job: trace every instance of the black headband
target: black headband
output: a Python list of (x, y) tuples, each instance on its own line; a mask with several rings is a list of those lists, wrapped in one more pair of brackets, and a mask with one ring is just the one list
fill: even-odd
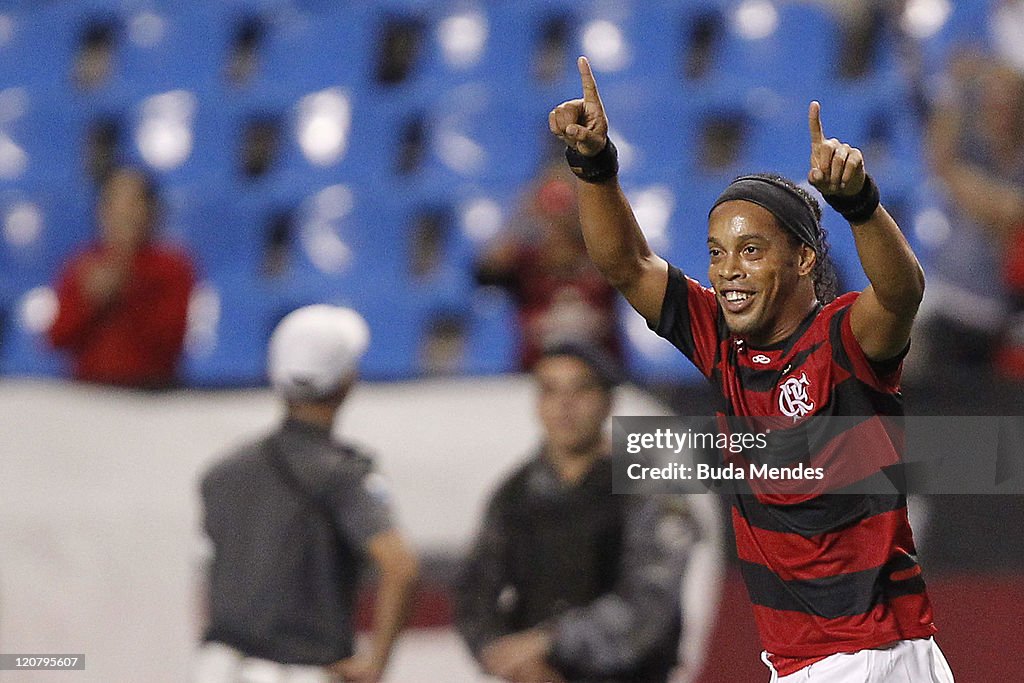
[(716, 199), (709, 212), (722, 203), (734, 200), (743, 200), (759, 205), (772, 213), (781, 225), (793, 234), (803, 243), (811, 247), (817, 252), (820, 248), (818, 224), (811, 209), (803, 199), (792, 190), (769, 179), (758, 176), (747, 175), (736, 178)]

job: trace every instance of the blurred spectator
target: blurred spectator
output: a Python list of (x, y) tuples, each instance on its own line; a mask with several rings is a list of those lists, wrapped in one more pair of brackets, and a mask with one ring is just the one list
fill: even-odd
[(233, 85), (239, 87), (246, 85), (254, 75), (259, 65), (260, 49), (265, 38), (266, 28), (263, 21), (259, 17), (253, 16), (246, 16), (237, 25), (225, 66), (225, 77)]
[(883, 48), (884, 28), (887, 23), (895, 23), (899, 13), (903, 8), (904, 0), (862, 0), (858, 2), (850, 2), (846, 0), (816, 0), (822, 4), (827, 6), (835, 13), (840, 24), (841, 34), (841, 42), (836, 53), (842, 56), (837, 65), (839, 76), (849, 79), (861, 78), (869, 74), (876, 65), (879, 53)]
[(246, 122), (241, 134), (240, 165), (243, 176), (252, 179), (260, 178), (266, 175), (278, 158), (281, 146), (281, 126), (279, 121), (272, 117), (262, 117)]
[(189, 299), (193, 284), (193, 268), (187, 255), (151, 241), (158, 216), (158, 199), (152, 182), (137, 170), (123, 168), (112, 172), (101, 188), (96, 216), (99, 228), (99, 240), (74, 256), (64, 267), (57, 286), (59, 311), (48, 333), (53, 346), (68, 351), (73, 361), (73, 377), (79, 380), (124, 386), (152, 388), (172, 385), (184, 340)]
[(617, 294), (591, 263), (584, 246), (572, 177), (562, 160), (545, 169), (540, 178), (526, 193), (517, 216), (505, 234), (488, 247), (476, 264), (476, 276), (479, 284), (500, 286), (508, 290), (516, 300), (521, 333), (520, 360), (523, 369), (530, 370), (545, 346), (567, 340), (582, 340), (599, 346), (615, 359), (622, 359), (621, 342), (616, 310)]
[[(334, 440), (331, 434), (339, 411), (356, 380), (357, 367), (370, 339), (365, 321), (353, 310), (317, 304), (296, 310), (284, 318), (271, 337), (268, 358), (270, 380), (287, 406), (285, 423), (273, 433), (243, 447), (208, 470), (201, 482), (205, 529), (212, 555), (205, 595), (206, 626), (196, 683), (240, 683), (244, 681), (330, 683), (337, 680), (377, 683), (386, 668), (395, 639), (404, 624), (417, 572), (417, 560), (395, 525), (385, 485), (373, 471), (373, 459), (350, 443)], [(357, 653), (355, 643), (356, 600), (366, 557), (379, 569), (374, 631), (367, 652)]]
[(423, 43), (425, 27), (420, 19), (413, 17), (391, 17), (382, 25), (379, 47), (376, 57), (375, 77), (378, 82), (388, 86), (393, 86), (405, 82), (418, 63)]
[(89, 23), (84, 30), (73, 67), (73, 80), (80, 89), (88, 91), (99, 89), (109, 82), (112, 70), (113, 56), (117, 40), (117, 27), (112, 21), (99, 20)]
[(463, 316), (455, 312), (440, 312), (429, 321), (421, 347), (419, 360), (423, 373), (428, 376), (441, 376), (458, 374), (465, 354), (466, 338), (466, 323)]
[(612, 464), (604, 426), (610, 414), (616, 374), (611, 362), (594, 349), (564, 344), (547, 350), (537, 362), (534, 371), (538, 392), (538, 411), (545, 439), (538, 452), (501, 484), (490, 500), (480, 533), (471, 551), (457, 594), (457, 626), (473, 654), (487, 673), (513, 681), (665, 682), (676, 664), (680, 632), (680, 577), (695, 536), (692, 518), (677, 505), (679, 498), (612, 495)]
[(113, 117), (102, 116), (91, 123), (86, 134), (85, 151), (83, 158), (84, 170), (92, 182), (99, 185), (117, 169), (117, 150), (122, 138), (122, 131), (121, 126), (117, 119)]
[(929, 273), (930, 296), (926, 298), (922, 321), (932, 334), (932, 340), (944, 362), (979, 363), (990, 361), (1011, 309), (1012, 298), (1008, 290), (1013, 264), (1019, 262), (1020, 237), (1024, 236), (1024, 158), (1018, 153), (1024, 143), (1024, 77), (1008, 66), (985, 56), (966, 54), (954, 58), (951, 68), (951, 88), (946, 98), (937, 105), (929, 124), (929, 152), (933, 170), (943, 183), (949, 196), (950, 236), (933, 257)]
[(531, 63), (532, 75), (537, 82), (544, 84), (552, 83), (565, 74), (566, 64), (571, 62), (567, 47), (572, 41), (572, 26), (568, 17), (554, 14), (547, 17), (542, 27), (539, 41), (534, 46), (534, 51)]

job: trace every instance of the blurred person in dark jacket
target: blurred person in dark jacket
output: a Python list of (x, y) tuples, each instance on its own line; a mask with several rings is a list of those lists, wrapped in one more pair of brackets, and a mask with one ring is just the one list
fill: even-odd
[(143, 174), (135, 169), (121, 168), (112, 172), (103, 183), (97, 208), (98, 240), (72, 257), (62, 270), (57, 286), (58, 313), (48, 333), (52, 346), (67, 351), (71, 357), (73, 377), (77, 380), (131, 387), (156, 388), (173, 384), (184, 341), (189, 300), (194, 282), (193, 266), (187, 254), (156, 242), (153, 238), (158, 212), (158, 197), (153, 183)]
[(523, 370), (530, 370), (545, 346), (568, 340), (584, 340), (600, 347), (615, 359), (621, 359), (621, 348), (616, 309), (617, 295), (594, 267), (587, 256), (580, 226), (578, 208), (571, 177), (560, 162), (545, 169), (538, 180), (525, 193), (518, 213), (504, 234), (486, 249), (476, 264), (476, 278), (480, 285), (502, 287), (511, 293), (517, 305), (520, 334), (520, 364)]
[(676, 665), (680, 634), (680, 578), (694, 534), (691, 518), (676, 506), (679, 498), (613, 495), (610, 444), (604, 428), (611, 410), (617, 370), (598, 350), (584, 346), (564, 344), (545, 350), (535, 365), (538, 413), (545, 437), (536, 454), (504, 481), (490, 499), (482, 527), (469, 556), (457, 593), (457, 628), (486, 673), (511, 681), (602, 681), (665, 682)]

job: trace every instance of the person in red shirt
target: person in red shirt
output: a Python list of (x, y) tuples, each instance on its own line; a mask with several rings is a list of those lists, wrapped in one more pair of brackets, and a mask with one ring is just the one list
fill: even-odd
[(152, 242), (158, 203), (155, 188), (146, 176), (135, 169), (121, 168), (111, 173), (102, 186), (97, 208), (99, 240), (72, 257), (63, 269), (56, 288), (60, 308), (48, 334), (52, 346), (70, 353), (73, 376), (77, 380), (129, 387), (155, 388), (172, 385), (183, 346), (189, 297), (195, 280), (190, 259), (182, 252)]
[(476, 280), (483, 286), (498, 286), (508, 290), (515, 299), (520, 333), (519, 353), (521, 369), (530, 371), (545, 347), (568, 341), (585, 342), (598, 347), (617, 361), (622, 361), (622, 347), (616, 310), (617, 294), (588, 259), (579, 222), (579, 214), (571, 177), (562, 164), (548, 166), (524, 196), (521, 208), (509, 231), (486, 249), (476, 263)]

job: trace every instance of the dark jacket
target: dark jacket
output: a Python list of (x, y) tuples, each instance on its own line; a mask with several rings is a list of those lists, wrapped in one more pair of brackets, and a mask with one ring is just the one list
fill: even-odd
[(544, 456), (540, 454), (511, 475), (492, 496), (481, 531), (472, 549), (459, 584), (457, 598), (457, 626), (475, 657), (494, 638), (540, 625), (550, 628), (554, 641), (548, 662), (569, 681), (665, 681), (676, 663), (680, 632), (680, 582), (685, 559), (693, 535), (690, 519), (672, 510), (667, 497), (655, 498), (613, 495), (611, 459), (600, 459), (577, 485), (565, 485)]

